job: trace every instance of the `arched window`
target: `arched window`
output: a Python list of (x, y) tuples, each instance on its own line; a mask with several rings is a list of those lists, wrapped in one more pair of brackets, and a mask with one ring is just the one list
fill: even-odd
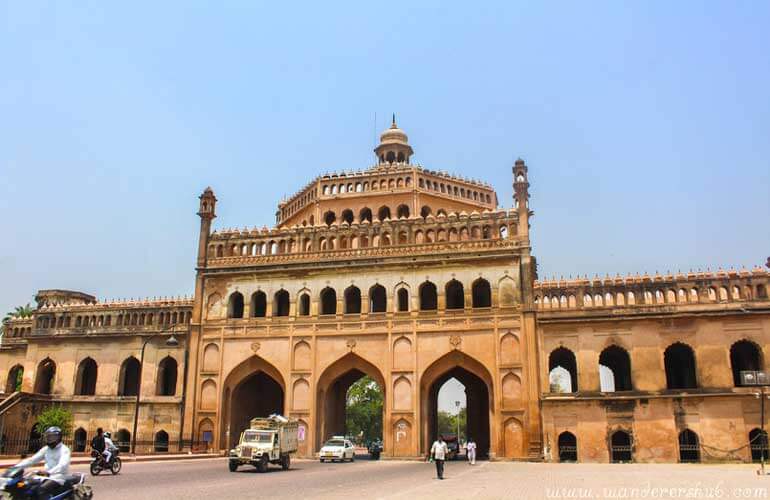
[(404, 204), (397, 206), (397, 216), (399, 219), (404, 218), (408, 218), (410, 214), (410, 211), (408, 206)]
[(243, 318), (244, 306), (244, 302), (243, 295), (239, 292), (235, 292), (230, 295), (228, 302), (228, 318)]
[(421, 208), (420, 215), (421, 217), (426, 218), (430, 215), (431, 215), (432, 211), (430, 207), (428, 206), (424, 206)]
[(137, 396), (139, 387), (140, 367), (139, 362), (135, 357), (131, 356), (124, 361), (121, 366), (118, 390), (118, 396)]
[(345, 223), (351, 224), (353, 223), (354, 217), (352, 210), (348, 209), (347, 209), (342, 212), (341, 217), (342, 221), (347, 222)]
[(474, 308), (478, 308), (491, 307), (491, 288), (489, 282), (483, 278), (479, 278), (472, 284), (472, 299)]
[(566, 431), (558, 435), (558, 444), (559, 462), (577, 462), (577, 443), (575, 435), (570, 432)]
[(578, 388), (577, 381), (577, 370), (576, 357), (572, 351), (563, 347), (559, 347), (551, 352), (549, 356), (549, 378), (550, 392), (559, 393), (572, 393), (577, 392)]
[(85, 429), (81, 428), (76, 429), (73, 435), (73, 452), (83, 452), (86, 450), (87, 438), (87, 434)]
[(159, 430), (155, 435), (154, 440), (154, 448), (155, 452), (168, 452), (169, 448), (169, 438), (168, 433), (163, 430)]
[(310, 296), (306, 293), (302, 293), (299, 298), (299, 312), (298, 310), (300, 316), (310, 316)]
[(329, 287), (327, 287), (322, 290), (320, 294), (321, 308), (321, 315), (330, 315), (336, 314), (336, 294), (335, 290)]
[(612, 345), (604, 349), (601, 354), (599, 360), (601, 391), (606, 392), (623, 391), (632, 390), (631, 369), (630, 358), (626, 350), (616, 345)]
[(751, 451), (751, 457), (753, 462), (759, 462), (764, 459), (766, 462), (770, 457), (768, 454), (768, 439), (766, 431), (755, 428), (749, 432), (749, 444)]
[(386, 294), (386, 289), (382, 285), (376, 284), (370, 288), (369, 292), (370, 310), (371, 313), (379, 313), (386, 312), (386, 305), (387, 301)]
[(345, 314), (360, 314), (361, 310), (361, 293), (359, 288), (352, 285), (346, 289), (344, 293), (345, 304), (344, 311)]
[(121, 429), (116, 432), (115, 436), (114, 443), (118, 448), (122, 452), (126, 452), (130, 451), (131, 433), (125, 429)]
[(611, 435), (610, 442), (610, 454), (611, 462), (614, 463), (630, 462), (633, 457), (632, 442), (630, 433), (622, 430), (618, 430)]
[(274, 297), (273, 308), (273, 316), (289, 316), (290, 301), (290, 297), (287, 291), (282, 289), (275, 293)]
[(699, 439), (696, 433), (689, 429), (686, 429), (679, 433), (678, 439), (680, 463), (696, 463), (700, 462), (700, 452)]
[(378, 213), (378, 217), (380, 221), (384, 221), (386, 219), (390, 219), (391, 215), (390, 208), (386, 206), (383, 206), (379, 208)]
[(398, 312), (409, 312), (409, 294), (407, 288), (401, 288), (397, 291), (398, 307)]
[(336, 214), (332, 211), (327, 211), (324, 215), (324, 223), (328, 226), (330, 226), (335, 223), (336, 219)]
[(21, 391), (22, 387), (23, 380), (23, 376), (24, 370), (22, 365), (16, 365), (10, 369), (6, 384), (6, 396), (12, 393)]
[(758, 371), (762, 370), (763, 365), (761, 353), (759, 347), (753, 342), (746, 340), (740, 340), (732, 345), (730, 352), (730, 358), (734, 381), (734, 386), (741, 386), (745, 385), (741, 379), (741, 371)]
[(251, 297), (251, 309), (250, 313), (251, 317), (265, 317), (266, 315), (267, 304), (266, 303), (266, 294), (261, 290), (253, 293)]
[(420, 310), (437, 310), (437, 290), (435, 284), (429, 281), (426, 281), (421, 285), (419, 290), (420, 304)]
[(464, 292), (462, 283), (454, 279), (448, 282), (445, 287), (446, 305), (446, 309), (464, 309)]
[(81, 361), (78, 367), (75, 388), (75, 395), (94, 395), (96, 386), (97, 374), (97, 364), (92, 358), (88, 357)]
[(46, 358), (38, 365), (35, 379), (34, 392), (40, 394), (52, 394), (54, 384), (56, 369), (56, 365), (50, 358)]
[(697, 387), (696, 377), (695, 358), (693, 351), (688, 345), (681, 343), (674, 343), (667, 348), (664, 353), (664, 362), (668, 389), (688, 389)]
[(370, 208), (366, 207), (365, 207), (359, 211), (359, 222), (368, 221), (370, 224), (372, 221), (372, 212)]
[(758, 284), (757, 287), (756, 297), (759, 299), (767, 299), (768, 297), (767, 288), (762, 284)]
[(178, 366), (177, 362), (172, 356), (167, 356), (159, 363), (158, 368), (156, 388), (156, 395), (165, 396), (174, 396), (176, 393)]

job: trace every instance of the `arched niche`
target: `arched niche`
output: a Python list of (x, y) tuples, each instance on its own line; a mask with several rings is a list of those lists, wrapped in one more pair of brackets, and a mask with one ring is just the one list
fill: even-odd
[(509, 373), (502, 378), (502, 400), (504, 408), (514, 408), (521, 405), (521, 379), (514, 373)]
[(505, 422), (504, 429), (504, 449), (505, 457), (510, 458), (514, 458), (523, 457), (524, 453), (524, 438), (523, 427), (520, 421), (515, 418), (510, 418)]
[(311, 348), (307, 341), (301, 340), (295, 344), (294, 351), (294, 357), (293, 361), (294, 370), (298, 370), (303, 371), (311, 369)]
[(308, 381), (302, 378), (295, 381), (293, 388), (293, 410), (308, 410), (310, 406), (310, 387)]
[(512, 333), (510, 331), (501, 337), (500, 344), (500, 352), (501, 364), (506, 365), (514, 364), (520, 362), (520, 345), (518, 337)]
[(210, 379), (207, 379), (202, 383), (201, 388), (201, 397), (200, 408), (203, 410), (215, 410), (217, 401), (217, 389), (216, 382)]
[(410, 381), (406, 377), (402, 376), (394, 382), (393, 399), (393, 406), (394, 410), (409, 410), (412, 406), (412, 386)]
[(394, 342), (393, 353), (393, 368), (398, 370), (409, 369), (412, 365), (412, 343), (407, 337), (400, 337)]
[(214, 343), (210, 343), (205, 346), (203, 353), (203, 372), (214, 372), (218, 371), (219, 367), (220, 358), (218, 345)]

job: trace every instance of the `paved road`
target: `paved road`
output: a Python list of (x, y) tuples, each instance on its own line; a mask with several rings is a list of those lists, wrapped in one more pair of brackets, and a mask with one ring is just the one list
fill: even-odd
[[(247, 467), (236, 473), (228, 473), (226, 461), (222, 458), (150, 463), (126, 463), (120, 475), (89, 478), (97, 499), (215, 499), (223, 498), (316, 499), (422, 499), (459, 500), (478, 499), (647, 498), (770, 498), (770, 476), (759, 477), (753, 465), (548, 464), (497, 462), (480, 462), (473, 467), (461, 462), (448, 462), (445, 481), (436, 481), (434, 465), (420, 462), (380, 461), (357, 460), (353, 463), (321, 464), (315, 461), (295, 461), (288, 472), (272, 466), (270, 472), (261, 474)], [(84, 471), (86, 467), (78, 466), (75, 470)]]

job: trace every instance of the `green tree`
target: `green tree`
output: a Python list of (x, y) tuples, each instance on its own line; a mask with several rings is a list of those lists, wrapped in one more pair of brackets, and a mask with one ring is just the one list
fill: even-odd
[[(438, 433), (445, 435), (449, 434), (453, 435), (457, 434), (458, 424), (458, 415), (450, 413), (446, 411), (438, 411)], [(462, 442), (467, 439), (467, 407), (461, 407), (459, 414), (460, 434), (459, 438)]]
[(51, 406), (42, 411), (38, 416), (35, 428), (42, 435), (47, 428), (51, 426), (57, 426), (61, 428), (64, 435), (67, 435), (71, 432), (73, 424), (73, 417), (71, 412), (62, 406)]
[(383, 395), (380, 386), (368, 376), (364, 376), (349, 387), (346, 397), (346, 425), (347, 433), (352, 436), (360, 445), (373, 440), (382, 438)]

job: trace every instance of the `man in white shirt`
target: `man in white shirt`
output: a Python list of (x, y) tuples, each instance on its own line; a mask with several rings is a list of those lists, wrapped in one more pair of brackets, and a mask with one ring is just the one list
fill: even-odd
[(475, 442), (472, 438), (469, 438), (466, 445), (466, 452), (468, 461), (471, 465), (475, 465), (476, 455), (476, 450), (477, 446)]
[(40, 485), (37, 489), (36, 494), (38, 499), (48, 499), (62, 491), (67, 477), (69, 474), (69, 469), (71, 454), (69, 448), (62, 443), (62, 430), (58, 427), (49, 427), (44, 434), (45, 446), (32, 456), (18, 463), (15, 467), (25, 468), (41, 462), (45, 462), (45, 471), (39, 475), (48, 477)]
[(440, 434), (436, 441), (432, 444), (430, 454), (435, 462), (438, 479), (443, 480), (444, 464), (448, 451), (448, 447)]
[(117, 448), (114, 443), (111, 439), (111, 432), (105, 432), (104, 434), (105, 448), (103, 454), (105, 458), (105, 462), (109, 465), (112, 457), (114, 453)]

